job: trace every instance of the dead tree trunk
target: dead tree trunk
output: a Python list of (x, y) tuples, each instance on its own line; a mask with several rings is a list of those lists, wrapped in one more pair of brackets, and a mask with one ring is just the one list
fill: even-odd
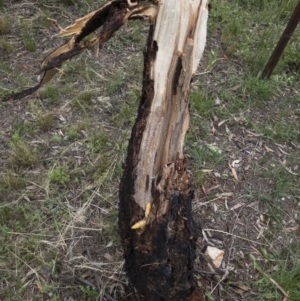
[(188, 300), (193, 290), (193, 266), (197, 234), (197, 230), (191, 212), (191, 203), (193, 196), (190, 176), (186, 169), (183, 148), (185, 136), (190, 127), (189, 102), (190, 84), (204, 50), (206, 35), (206, 25), (208, 13), (206, 0), (160, 0), (157, 20), (150, 25), (148, 43), (144, 58), (143, 88), (136, 121), (131, 136), (120, 189), (119, 224), (125, 259), (125, 267), (131, 282), (142, 299), (147, 301), (158, 300)]
[[(142, 300), (152, 301), (201, 300), (199, 296), (190, 299), (192, 292), (196, 292), (193, 288), (193, 265), (195, 254), (197, 230), (192, 217), (191, 203), (193, 196), (190, 176), (186, 169), (183, 148), (185, 136), (190, 127), (189, 104), (190, 83), (202, 56), (206, 40), (207, 0), (151, 0), (158, 4), (158, 15), (156, 7), (145, 3), (141, 4), (127, 0), (111, 0), (92, 12), (75, 21), (75, 23), (59, 31), (58, 36), (73, 36), (70, 40), (53, 51), (43, 60), (42, 67), (38, 73), (43, 75), (38, 85), (0, 98), (0, 102), (24, 98), (37, 90), (54, 76), (64, 62), (98, 42), (100, 50), (105, 42), (130, 18), (149, 17), (151, 22), (147, 47), (144, 60), (143, 88), (136, 121), (131, 136), (120, 189), (119, 223), (124, 252), (126, 272)], [(101, 32), (90, 40), (83, 39), (101, 26)]]

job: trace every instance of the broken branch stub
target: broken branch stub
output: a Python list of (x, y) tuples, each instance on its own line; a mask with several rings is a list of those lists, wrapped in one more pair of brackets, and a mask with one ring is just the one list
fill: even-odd
[[(127, 0), (114, 0), (108, 2), (94, 11), (75, 21), (75, 23), (61, 30), (57, 35), (61, 37), (73, 35), (70, 40), (57, 48), (44, 58), (41, 69), (35, 74), (43, 74), (43, 75), (40, 81), (36, 86), (25, 89), (23, 91), (11, 94), (0, 98), (0, 101), (7, 101), (21, 99), (35, 92), (42, 86), (47, 83), (59, 72), (58, 68), (66, 61), (79, 54), (86, 49), (91, 47), (98, 41), (98, 52), (101, 50), (106, 41), (110, 39), (115, 32), (130, 18), (144, 17), (153, 20), (156, 18), (157, 10), (155, 6), (147, 4), (139, 5), (132, 3)], [(100, 33), (93, 39), (85, 41), (83, 39), (99, 28), (101, 29)], [(57, 23), (53, 19), (52, 22)]]
[[(191, 189), (190, 177), (185, 167), (185, 158), (183, 152), (184, 139), (190, 125), (189, 102), (190, 84), (203, 53), (206, 40), (206, 26), (208, 13), (206, 0), (160, 0), (157, 21), (150, 28), (147, 52), (145, 56), (142, 94), (137, 119), (132, 132), (120, 187), (120, 199), (119, 222), (124, 250), (127, 274), (140, 295), (146, 300), (187, 300), (193, 286), (193, 265), (197, 232), (191, 213), (191, 201), (193, 193)], [(150, 213), (146, 215), (145, 211), (151, 203)]]

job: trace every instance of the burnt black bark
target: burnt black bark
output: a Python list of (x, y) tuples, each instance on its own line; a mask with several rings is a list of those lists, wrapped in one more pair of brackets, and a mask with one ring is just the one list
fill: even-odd
[[(188, 183), (182, 191), (178, 191), (180, 176), (174, 186), (166, 195), (167, 199), (162, 205), (159, 198), (160, 194), (153, 185), (152, 190), (155, 205), (158, 209), (162, 206), (168, 207), (166, 214), (155, 219), (142, 230), (131, 230), (134, 216), (142, 219), (144, 212), (134, 200), (134, 183), (136, 176), (135, 170), (138, 163), (138, 154), (140, 150), (142, 137), (154, 92), (154, 84), (150, 77), (151, 64), (154, 62), (158, 49), (153, 37), (155, 26), (151, 23), (149, 33), (147, 49), (144, 55), (143, 89), (136, 122), (133, 128), (129, 144), (127, 157), (124, 167), (124, 173), (121, 181), (119, 193), (120, 200), (119, 209), (119, 227), (124, 251), (125, 269), (132, 284), (138, 292), (139, 298), (150, 301), (177, 300), (187, 300), (193, 289), (193, 264), (195, 256), (197, 229), (192, 216), (191, 204), (193, 195)], [(180, 175), (186, 175), (183, 161), (178, 161), (176, 166)]]
[[(130, 200), (130, 187), (134, 184), (127, 181), (123, 177), (120, 189), (120, 200), (119, 223), (124, 251), (125, 265), (125, 269), (132, 285), (136, 288), (142, 300), (157, 301), (181, 301), (188, 300), (193, 290), (193, 263), (195, 258), (196, 242), (198, 234), (198, 230), (192, 216), (191, 204), (193, 195), (191, 190), (187, 195), (175, 189), (172, 192), (167, 205), (168, 209), (166, 215), (156, 219), (146, 226), (144, 230), (132, 230), (130, 226), (133, 215), (138, 215), (140, 208)], [(126, 169), (124, 175), (127, 175)]]

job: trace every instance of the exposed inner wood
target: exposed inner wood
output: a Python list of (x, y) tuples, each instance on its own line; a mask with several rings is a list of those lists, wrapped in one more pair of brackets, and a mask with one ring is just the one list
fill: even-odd
[(136, 168), (135, 194), (134, 199), (143, 209), (147, 203), (152, 201), (151, 190), (153, 180), (163, 165), (169, 162), (173, 162), (178, 158), (183, 159), (183, 149), (184, 139), (189, 127), (189, 105), (188, 98), (190, 90), (190, 82), (202, 56), (205, 45), (206, 35), (206, 24), (208, 13), (206, 6), (206, 1), (192, 1), (164, 0), (159, 3), (159, 12), (154, 35), (154, 39), (158, 50), (155, 59), (150, 67), (150, 79), (154, 84), (154, 93), (153, 98), (147, 100), (152, 102), (147, 120), (140, 147), (141, 151), (138, 155), (138, 164)]

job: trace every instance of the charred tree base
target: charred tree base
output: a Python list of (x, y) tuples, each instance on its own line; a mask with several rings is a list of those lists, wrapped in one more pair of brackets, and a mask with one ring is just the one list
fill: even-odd
[[(120, 190), (120, 206), (119, 217), (122, 241), (123, 242), (125, 262), (125, 269), (132, 285), (134, 286), (142, 300), (153, 301), (176, 300), (181, 301), (188, 300), (193, 290), (193, 264), (195, 257), (197, 235), (198, 231), (195, 223), (192, 217), (191, 205), (193, 194), (190, 190), (180, 191), (175, 189), (171, 191), (168, 200), (153, 205), (157, 216), (152, 216), (152, 220), (142, 229), (136, 230), (131, 230), (132, 220), (131, 216), (137, 216), (141, 215), (140, 208), (132, 201), (128, 207), (128, 199), (124, 198), (128, 192), (123, 185)], [(182, 174), (179, 181), (183, 179)], [(182, 171), (186, 176), (186, 171)], [(176, 186), (180, 186), (177, 181)], [(161, 214), (164, 210), (165, 214)]]

